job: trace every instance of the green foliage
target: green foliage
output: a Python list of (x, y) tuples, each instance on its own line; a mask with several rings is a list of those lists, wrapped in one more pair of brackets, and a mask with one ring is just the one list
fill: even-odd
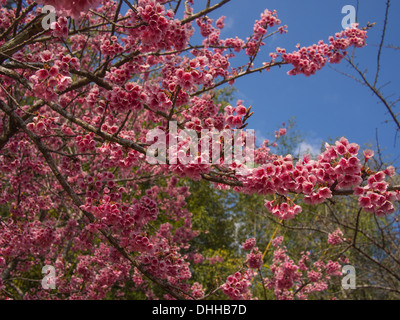
[(202, 181), (187, 181), (190, 187), (191, 195), (188, 199), (188, 203), (187, 207), (189, 211), (193, 213), (193, 228), (200, 231), (200, 235), (193, 240), (193, 245), (216, 250), (223, 247), (232, 248), (235, 241), (235, 219), (230, 210), (230, 206), (237, 199), (237, 194), (222, 190), (215, 190), (208, 182)]
[(233, 105), (236, 103), (232, 102), (236, 99), (235, 92), (236, 94), (237, 90), (235, 87), (231, 86), (226, 86), (224, 87), (213, 91), (214, 96), (213, 97), (214, 102), (221, 105), (221, 110), (223, 110), (225, 106), (229, 105)]

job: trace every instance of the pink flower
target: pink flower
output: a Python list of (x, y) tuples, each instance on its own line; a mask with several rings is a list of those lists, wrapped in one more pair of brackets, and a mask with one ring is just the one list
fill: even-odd
[(63, 77), (58, 83), (57, 88), (59, 91), (63, 91), (72, 83), (72, 79), (69, 77)]
[(81, 13), (86, 13), (90, 8), (94, 8), (98, 6), (101, 0), (37, 0), (37, 3), (45, 5), (51, 5), (53, 6), (62, 13), (66, 15), (70, 15), (74, 18), (79, 18)]
[(338, 262), (334, 262), (330, 260), (329, 260), (327, 264), (326, 265), (326, 273), (329, 275), (340, 276), (342, 275), (341, 270), (341, 266)]
[(273, 239), (275, 240), (272, 241), (272, 245), (275, 247), (279, 247), (281, 244), (283, 240), (283, 236), (279, 236)]
[(49, 73), (51, 77), (56, 77), (58, 75), (59, 71), (58, 67), (54, 66), (50, 68)]
[(42, 80), (46, 79), (49, 75), (49, 74), (48, 70), (44, 69), (40, 69), (42, 70), (38, 70), (36, 73), (36, 77), (37, 76), (39, 80)]
[(314, 185), (312, 183), (308, 182), (304, 182), (302, 185), (302, 189), (304, 194), (310, 195), (313, 191)]
[(343, 242), (344, 241), (343, 237), (343, 233), (342, 232), (338, 227), (334, 232), (328, 235), (328, 243), (331, 245), (337, 245)]
[(252, 239), (247, 239), (242, 245), (243, 249), (245, 250), (249, 250), (253, 249), (254, 245), (255, 247), (256, 242), (255, 238), (250, 238)]
[(57, 22), (53, 22), (50, 27), (53, 31), (52, 30), (52, 35), (57, 38), (61, 38), (66, 39), (68, 36), (68, 29), (67, 24), (68, 22), (66, 18), (64, 17), (59, 17)]
[(318, 191), (319, 196), (323, 197), (324, 198), (330, 198), (332, 197), (332, 193), (330, 189), (326, 187), (322, 187), (324, 188), (320, 188)]
[(337, 143), (336, 147), (336, 151), (341, 155), (343, 155), (347, 153), (347, 149), (346, 146), (341, 143)]
[(316, 282), (320, 280), (322, 276), (323, 275), (319, 272), (312, 270), (308, 272), (307, 275), (311, 282)]
[(240, 106), (237, 106), (235, 110), (237, 115), (239, 116), (243, 116), (246, 115), (247, 111), (247, 109), (242, 105), (238, 105)]
[(365, 191), (364, 188), (360, 187), (356, 187), (355, 189), (354, 187), (354, 192), (352, 193), (356, 196), (360, 196), (363, 195)]
[(352, 144), (349, 144), (347, 148), (349, 153), (352, 155), (357, 155), (359, 149), (359, 145), (355, 143), (350, 143)]
[(247, 255), (248, 263), (249, 263), (249, 267), (253, 269), (258, 269), (261, 267), (262, 263), (262, 256), (261, 252), (258, 251), (258, 248), (254, 249), (253, 249), (251, 253)]
[(51, 60), (53, 56), (53, 54), (48, 50), (46, 50), (40, 53), (40, 57), (43, 62), (47, 62), (51, 61)]
[(225, 25), (224, 22), (224, 21), (226, 18), (225, 16), (221, 16), (218, 20), (217, 18), (216, 24), (217, 28), (222, 29), (223, 29)]
[(359, 206), (365, 208), (369, 208), (371, 205), (371, 201), (370, 197), (360, 197), (359, 200)]
[(394, 167), (392, 166), (388, 166), (384, 171), (385, 174), (391, 177), (393, 177), (394, 176), (396, 172)]
[(365, 149), (363, 153), (365, 158), (365, 161), (367, 161), (374, 156), (374, 151), (369, 149)]

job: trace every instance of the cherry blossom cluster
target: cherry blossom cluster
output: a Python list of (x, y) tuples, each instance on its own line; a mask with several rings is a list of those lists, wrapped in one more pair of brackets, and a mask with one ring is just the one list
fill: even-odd
[(118, 43), (118, 39), (116, 36), (112, 36), (110, 40), (108, 40), (108, 39), (103, 42), (100, 48), (101, 48), (101, 52), (106, 55), (112, 56), (114, 55), (121, 54), (124, 50), (124, 48)]
[(359, 148), (357, 144), (348, 142), (346, 138), (342, 138), (333, 145), (325, 145), (325, 151), (314, 161), (308, 155), (294, 164), (292, 156), (272, 158), (265, 157), (266, 162), (253, 170), (252, 174), (243, 178), (244, 186), (243, 191), (248, 193), (279, 194), (276, 199), (264, 202), (266, 209), (281, 219), (291, 219), (301, 212), (301, 207), (295, 204), (288, 194), (292, 193), (303, 194), (305, 203), (318, 204), (332, 197), (334, 190), (354, 188), (355, 195), (360, 196), (360, 206), (371, 212), (375, 212), (379, 215), (392, 212), (394, 207), (392, 202), (397, 200), (399, 196), (399, 191), (391, 191), (387, 192), (388, 182), (384, 181), (386, 173), (394, 173), (393, 169), (387, 169), (368, 178), (368, 183), (365, 187), (361, 186), (363, 182), (363, 166), (357, 156)]
[(254, 269), (259, 269), (262, 265), (263, 261), (262, 260), (262, 254), (257, 247), (256, 247), (251, 250), (251, 251), (247, 256), (247, 260), (249, 268)]
[(223, 293), (233, 300), (245, 300), (252, 299), (251, 293), (249, 289), (251, 285), (251, 280), (254, 276), (254, 272), (250, 269), (243, 272), (237, 272), (232, 275), (228, 276), (226, 281), (221, 287)]
[(271, 11), (267, 9), (261, 14), (261, 16), (260, 20), (256, 20), (253, 30), (254, 32), (254, 39), (257, 40), (261, 39), (267, 32), (267, 28), (271, 28), (275, 26), (276, 25), (278, 25), (282, 22), (277, 18), (277, 14), (276, 10)]
[[(160, 244), (155, 250), (154, 255), (148, 252), (143, 254), (140, 259), (142, 263), (146, 266), (146, 269), (156, 276), (161, 279), (166, 279), (170, 278), (174, 279), (173, 282), (183, 281), (187, 280), (191, 277), (191, 273), (189, 267), (189, 263), (185, 261), (181, 255), (172, 247), (167, 249), (165, 248), (167, 244), (163, 246)], [(165, 249), (162, 251), (160, 250)]]
[(253, 249), (255, 247), (256, 243), (256, 239), (254, 238), (248, 238), (250, 239), (246, 239), (246, 240), (242, 245), (242, 247), (243, 249), (248, 251)]
[(192, 295), (195, 299), (199, 299), (205, 296), (205, 291), (201, 284), (200, 285), (197, 281), (196, 284), (195, 282), (191, 288), (191, 297)]
[(66, 39), (67, 39), (69, 30), (68, 29), (68, 21), (66, 17), (62, 16), (58, 18), (57, 21), (53, 22), (50, 27), (52, 31), (52, 35), (57, 38)]
[[(207, 17), (203, 17), (205, 18), (200, 18), (196, 20), (196, 22), (200, 29), (200, 34), (204, 37), (206, 38), (212, 34), (216, 29), (212, 26), (213, 21), (214, 20)], [(219, 26), (220, 24), (221, 29), (223, 28), (223, 24), (220, 23)]]
[(266, 199), (265, 204), (265, 208), (275, 216), (280, 219), (283, 220), (293, 219), (295, 216), (302, 212), (302, 210), (301, 206), (291, 203), (289, 199), (286, 199), (282, 201), (277, 200), (267, 201)]
[(337, 245), (341, 243), (345, 240), (343, 236), (343, 232), (339, 229), (341, 228), (337, 228), (336, 230), (328, 235), (328, 243), (331, 245)]
[(229, 127), (233, 129), (236, 128), (240, 128), (243, 124), (243, 117), (247, 114), (247, 110), (245, 106), (242, 105), (242, 102), (243, 101), (239, 100), (236, 107), (227, 106), (225, 109), (226, 122)]
[(345, 30), (329, 38), (329, 44), (324, 43), (321, 39), (318, 43), (308, 47), (301, 47), (299, 43), (297, 46), (298, 50), (288, 54), (285, 49), (277, 48), (277, 53), (282, 55), (283, 60), (293, 65), (294, 68), (287, 73), (291, 75), (303, 74), (307, 76), (314, 74), (323, 67), (325, 66), (328, 61), (331, 63), (338, 63), (345, 57), (347, 53), (346, 49), (352, 46), (358, 47), (362, 47), (366, 45), (366, 31), (358, 29), (358, 25), (357, 24), (350, 28)]
[(354, 195), (359, 196), (359, 206), (367, 212), (375, 213), (378, 216), (383, 216), (394, 213), (395, 209), (393, 203), (400, 200), (400, 194), (398, 190), (394, 191), (389, 191), (387, 190), (389, 183), (385, 181), (385, 176), (393, 176), (395, 172), (394, 168), (391, 166), (386, 169), (386, 170), (378, 172), (369, 176), (367, 185), (363, 187), (358, 187), (354, 189)]
[(61, 14), (70, 15), (74, 17), (74, 18), (78, 18), (92, 8), (96, 8), (101, 2), (101, 0), (71, 0), (73, 1), (67, 0), (37, 0), (36, 2), (41, 4), (54, 6)]
[[(71, 69), (80, 70), (80, 63), (78, 59), (69, 55), (62, 56), (61, 54), (57, 60), (50, 51), (46, 50), (40, 54), (41, 61), (44, 63), (45, 68), (37, 71), (30, 78), (33, 84), (33, 93), (37, 96), (45, 99), (49, 101), (58, 101), (58, 96), (57, 92), (63, 92), (72, 82), (69, 70)], [(53, 63), (51, 63), (53, 59)]]
[(46, 135), (51, 133), (53, 129), (57, 128), (56, 121), (57, 123), (57, 118), (47, 118), (49, 117), (43, 118), (42, 118), (38, 116), (33, 118), (33, 122), (29, 123), (26, 127), (33, 132), (38, 135)]
[(310, 252), (305, 252), (301, 253), (301, 257), (297, 263), (289, 257), (286, 246), (282, 246), (283, 237), (279, 236), (273, 240), (273, 246), (276, 248), (273, 255), (273, 262), (270, 268), (272, 275), (264, 279), (265, 284), (268, 289), (273, 289), (277, 299), (282, 300), (291, 300), (295, 298), (303, 299), (307, 299), (309, 295), (314, 292), (325, 291), (328, 287), (328, 282), (332, 276), (341, 276), (341, 266), (339, 262), (335, 262), (330, 260), (326, 263), (320, 260), (310, 263)]
[(208, 257), (207, 258), (207, 259), (210, 265), (215, 265), (216, 263), (220, 263), (224, 262), (224, 258), (221, 256), (220, 256), (216, 255), (218, 256)]
[[(159, 1), (151, 0), (138, 0), (137, 14), (129, 10), (128, 14), (130, 14), (132, 18), (132, 23), (136, 23), (139, 18), (142, 24), (139, 28), (132, 28), (128, 29), (129, 33), (129, 37), (127, 41), (127, 45), (131, 43), (136, 45), (137, 39), (141, 39), (141, 52), (148, 52), (160, 50), (166, 50), (174, 48), (178, 50), (182, 49), (187, 45), (188, 38), (191, 34), (191, 30), (186, 27), (181, 25), (179, 20), (174, 19), (174, 12), (171, 10), (165, 10), (164, 6)], [(132, 25), (127, 24), (128, 27)]]
[[(11, 24), (15, 16), (13, 11), (7, 9), (3, 7), (1, 7), (0, 10), (0, 29), (7, 29)], [(2, 4), (4, 5), (7, 3), (4, 0)], [(0, 41), (0, 44), (2, 44), (2, 41)]]
[(204, 119), (204, 125), (210, 127), (214, 126), (217, 130), (222, 128), (215, 124), (215, 117), (218, 113), (218, 106), (211, 100), (209, 96), (205, 96), (203, 97), (194, 97), (191, 102), (191, 107), (183, 112), (183, 116), (190, 121), (186, 124), (186, 128), (191, 129), (193, 128), (197, 131), (201, 131), (202, 127), (200, 122), (200, 127), (196, 127), (194, 122), (192, 119), (198, 118), (199, 119)]
[[(246, 48), (246, 54), (251, 57), (255, 56), (258, 52), (261, 46), (264, 46), (263, 38), (267, 33), (268, 28), (271, 28), (278, 25), (282, 22), (277, 18), (277, 14), (276, 10), (271, 11), (267, 9), (261, 14), (260, 20), (256, 20), (253, 29), (253, 37), (249, 38), (245, 46)], [(285, 27), (280, 27), (280, 33), (285, 33)]]

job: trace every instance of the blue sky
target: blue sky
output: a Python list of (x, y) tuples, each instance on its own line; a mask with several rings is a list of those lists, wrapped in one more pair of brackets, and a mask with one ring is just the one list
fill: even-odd
[[(250, 75), (237, 80), (234, 86), (238, 89), (237, 98), (243, 99), (246, 106), (251, 105), (255, 113), (249, 122), (248, 128), (256, 130), (260, 137), (266, 137), (292, 116), (296, 118), (297, 128), (305, 135), (306, 143), (317, 149), (322, 141), (343, 136), (361, 145), (368, 143), (376, 144), (376, 130), (378, 130), (379, 142), (384, 155), (392, 155), (389, 159), (395, 160), (396, 165), (400, 165), (400, 134), (395, 145), (396, 128), (393, 122), (386, 123), (390, 118), (385, 108), (367, 88), (327, 67), (310, 77), (299, 76), (289, 76), (285, 73), (290, 70), (290, 65), (266, 73)], [(277, 10), (279, 19), (288, 26), (288, 33), (284, 35), (277, 35), (267, 41), (256, 64), (268, 59), (268, 54), (280, 46), (292, 52), (298, 42), (303, 46), (311, 45), (321, 39), (327, 42), (329, 37), (342, 29), (342, 7), (346, 5), (356, 5), (358, 1), (350, 0), (322, 1), (318, 0), (267, 0), (232, 0), (227, 4), (208, 16), (215, 19), (222, 15), (227, 16), (226, 25), (221, 38), (238, 36), (244, 39), (251, 34), (254, 22), (266, 8)], [(386, 0), (361, 0), (358, 12), (358, 20), (361, 26), (365, 26), (368, 22), (376, 22), (376, 26), (368, 33), (367, 47), (355, 50), (356, 59), (362, 70), (367, 70), (367, 75), (370, 79), (374, 77), (376, 69), (377, 53), (383, 26)], [(400, 50), (386, 49), (382, 52), (380, 86), (390, 81), (383, 91), (386, 96), (393, 95), (391, 99), (396, 100), (400, 95), (399, 87), (400, 81)], [(400, 46), (399, 32), (400, 28), (399, 14), (400, 1), (392, 1), (385, 44)], [(333, 66), (347, 73), (353, 71), (344, 63)], [(205, 1), (196, 1), (203, 8)], [(246, 61), (238, 57), (238, 63)]]

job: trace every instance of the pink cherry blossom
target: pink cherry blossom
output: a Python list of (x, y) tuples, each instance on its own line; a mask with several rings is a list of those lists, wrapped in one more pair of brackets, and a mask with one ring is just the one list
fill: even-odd
[[(39, 8), (30, 0), (20, 2), (21, 8), (6, 6), (6, 1), (0, 0), (0, 48), (9, 48), (1, 54), (0, 125), (0, 203), (2, 210), (0, 224), (0, 298), (7, 298), (10, 292), (22, 299), (107, 299), (111, 297), (127, 297), (130, 289), (136, 290), (149, 299), (201, 299), (210, 294), (222, 294), (231, 299), (255, 299), (254, 283), (274, 294), (277, 299), (307, 299), (311, 293), (327, 290), (331, 277), (339, 275), (344, 258), (333, 261), (317, 260), (308, 250), (295, 256), (285, 247), (283, 235), (270, 240), (270, 253), (255, 235), (237, 248), (238, 258), (227, 257), (223, 248), (205, 248), (200, 237), (210, 233), (198, 210), (189, 210), (191, 191), (187, 180), (206, 180), (217, 189), (263, 197), (264, 204), (256, 212), (278, 220), (301, 219), (302, 204), (315, 205), (334, 201), (333, 197), (343, 194), (355, 197), (360, 208), (371, 215), (386, 216), (395, 212), (394, 203), (400, 199), (399, 191), (393, 187), (395, 168), (390, 167), (374, 172), (365, 166), (374, 153), (366, 149), (361, 156), (359, 144), (343, 137), (329, 145), (316, 157), (305, 155), (298, 159), (291, 155), (277, 155), (275, 149), (291, 128), (284, 124), (272, 133), (272, 140), (258, 141), (254, 151), (241, 130), (247, 126), (253, 114), (251, 106), (241, 99), (229, 106), (218, 102), (215, 89), (232, 84), (239, 78), (278, 67), (290, 69), (289, 74), (311, 76), (330, 63), (339, 63), (350, 50), (366, 46), (367, 32), (355, 25), (328, 38), (328, 44), (321, 40), (293, 51), (278, 47), (272, 52), (261, 53), (273, 34), (279, 39), (287, 30), (274, 10), (265, 9), (252, 26), (248, 26), (249, 37), (224, 37), (225, 16), (205, 15), (194, 1), (137, 0), (125, 8), (125, 1), (91, 0), (38, 0), (38, 4), (55, 6), (57, 18), (46, 31), (37, 25)], [(251, 167), (239, 160), (231, 161), (221, 150), (230, 147), (228, 137), (218, 137), (215, 146), (205, 144), (212, 132), (236, 134), (240, 149), (254, 153)], [(57, 291), (47, 291), (31, 279), (43, 265), (53, 265), (57, 272)], [(207, 288), (194, 273), (197, 267), (225, 270), (213, 280), (215, 288)], [(165, 156), (165, 161), (150, 163), (147, 152), (164, 138), (168, 148), (159, 147), (151, 156)], [(344, 241), (342, 230), (332, 228), (328, 236), (328, 245), (338, 245)], [(182, 133), (191, 129), (199, 139), (182, 137)], [(216, 163), (206, 156), (215, 150)], [(154, 130), (164, 133), (149, 139)]]

